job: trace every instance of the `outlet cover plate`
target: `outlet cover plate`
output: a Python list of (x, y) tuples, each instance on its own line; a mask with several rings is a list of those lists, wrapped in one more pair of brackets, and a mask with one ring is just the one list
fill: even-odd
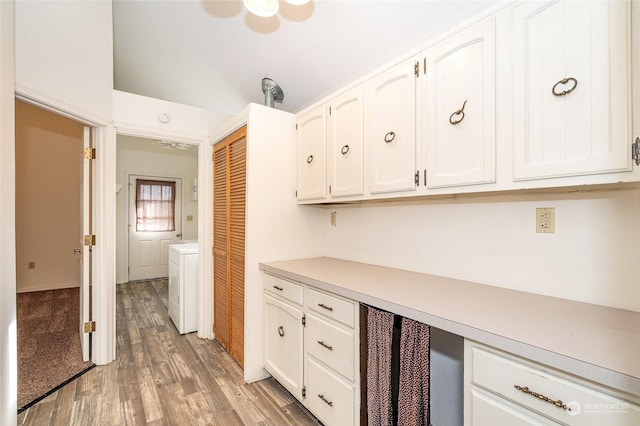
[(536, 233), (555, 233), (555, 208), (536, 208)]

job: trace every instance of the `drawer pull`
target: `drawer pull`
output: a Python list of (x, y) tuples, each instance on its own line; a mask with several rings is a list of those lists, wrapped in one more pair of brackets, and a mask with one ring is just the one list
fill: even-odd
[(285, 333), (284, 332), (283, 326), (279, 326), (278, 328), (278, 332), (281, 337), (284, 337)]
[(567, 411), (572, 411), (571, 407), (568, 406), (561, 401), (563, 400), (554, 400), (536, 392), (532, 391), (527, 387), (522, 387), (518, 385), (514, 385), (514, 388), (525, 393), (535, 397), (541, 400), (552, 404), (559, 408), (563, 409)]
[(275, 285), (273, 285), (273, 288), (279, 291), (283, 291), (283, 288)]
[(317, 341), (317, 343), (327, 349), (332, 351), (333, 350), (332, 346), (327, 344), (323, 341)]
[(323, 304), (324, 303), (319, 303), (318, 306), (329, 311), (333, 311), (333, 307), (328, 306)]
[(317, 396), (328, 405), (332, 407), (333, 406), (333, 402), (325, 398), (323, 394), (318, 394)]

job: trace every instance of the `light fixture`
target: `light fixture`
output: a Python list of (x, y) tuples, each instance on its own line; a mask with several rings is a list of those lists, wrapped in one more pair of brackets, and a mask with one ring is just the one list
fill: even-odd
[[(257, 16), (262, 17), (270, 17), (275, 15), (279, 10), (279, 0), (243, 0), (243, 4), (249, 12)], [(307, 3), (311, 0), (283, 0), (292, 5), (302, 5)]]
[(165, 149), (173, 149), (186, 150), (190, 149), (191, 145), (191, 144), (182, 143), (169, 141), (159, 140), (154, 140), (153, 142), (158, 145)]

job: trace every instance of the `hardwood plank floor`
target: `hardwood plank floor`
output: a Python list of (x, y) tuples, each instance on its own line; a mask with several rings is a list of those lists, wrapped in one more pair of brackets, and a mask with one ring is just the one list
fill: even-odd
[(272, 378), (249, 384), (244, 383), (241, 369), (217, 342), (200, 339), (194, 333), (180, 336), (167, 314), (167, 280), (152, 280), (117, 285), (117, 359), (107, 366), (98, 366), (74, 381), (18, 415), (18, 425), (268, 425), (315, 425), (319, 424), (283, 387)]

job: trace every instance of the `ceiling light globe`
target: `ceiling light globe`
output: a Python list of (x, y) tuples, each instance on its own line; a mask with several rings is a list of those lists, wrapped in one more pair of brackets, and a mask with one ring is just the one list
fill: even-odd
[(262, 17), (269, 17), (273, 16), (278, 12), (279, 8), (279, 4), (278, 0), (243, 0), (243, 4), (249, 12), (257, 16)]
[(284, 0), (285, 2), (290, 4), (293, 5), (303, 5), (309, 2), (311, 0)]

